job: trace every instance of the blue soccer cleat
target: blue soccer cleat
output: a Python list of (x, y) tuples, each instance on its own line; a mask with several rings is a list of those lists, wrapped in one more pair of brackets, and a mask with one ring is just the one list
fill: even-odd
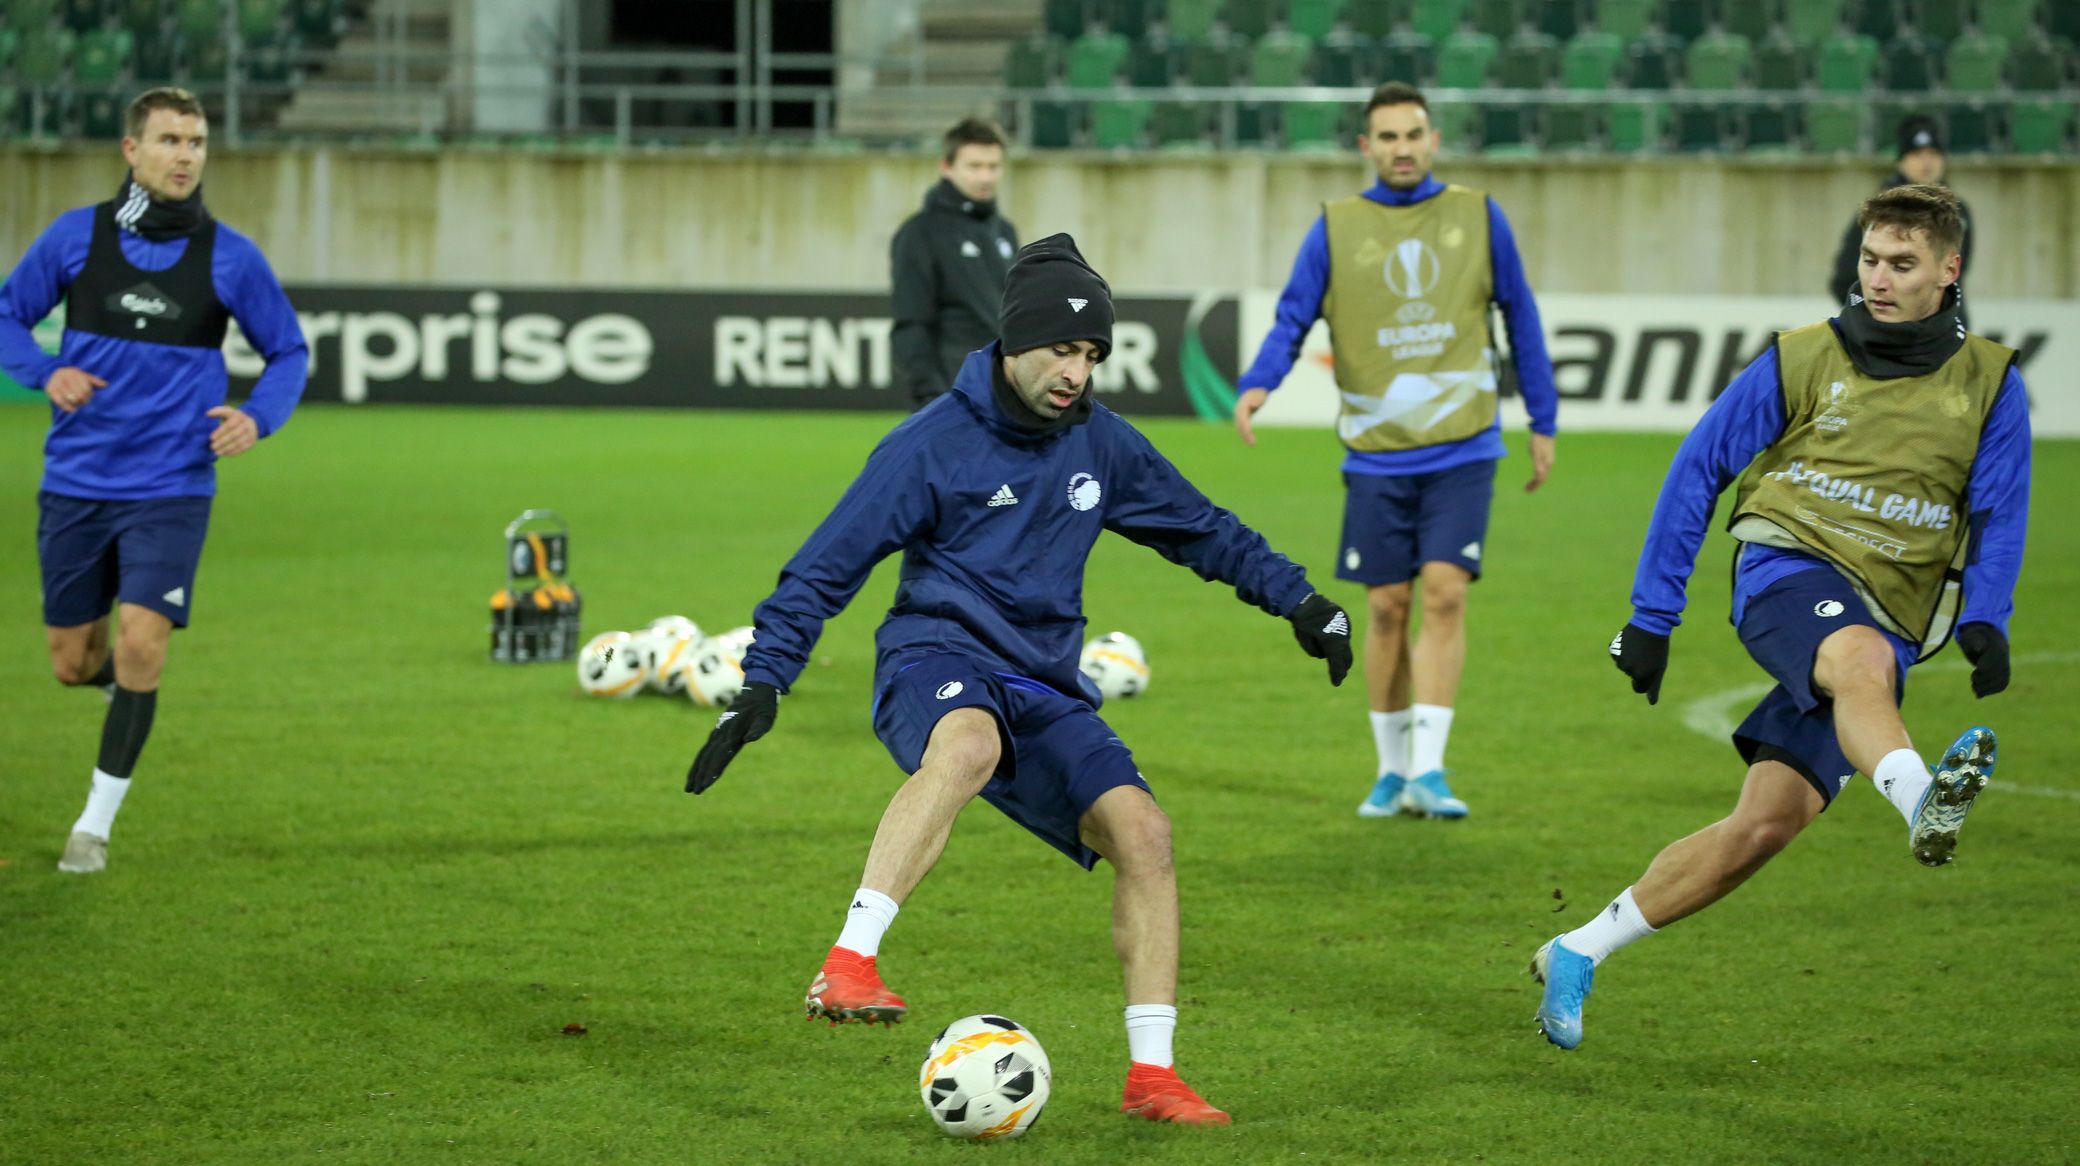
[(1534, 1017), (1549, 1042), (1565, 1051), (1575, 1049), (1583, 1039), (1582, 1012), (1584, 1000), (1591, 990), (1595, 964), (1589, 958), (1566, 947), (1557, 935), (1536, 951), (1529, 970), (1534, 980), (1544, 985), (1544, 994)]
[(1440, 769), (1426, 772), (1408, 783), (1403, 794), (1402, 804), (1404, 811), (1416, 817), (1446, 819), (1464, 819), (1469, 813), (1466, 803), (1454, 796), (1445, 778), (1445, 771)]
[(1987, 786), (1995, 764), (1996, 740), (1993, 731), (1981, 725), (1966, 730), (1945, 752), (1933, 773), (1933, 780), (1918, 804), (1910, 830), (1910, 847), (1915, 858), (1925, 866), (1941, 866), (1952, 860), (1959, 830), (1977, 795)]
[(1357, 815), (1368, 818), (1391, 817), (1400, 813), (1406, 781), (1400, 774), (1383, 773), (1378, 778), (1368, 798), (1357, 807)]

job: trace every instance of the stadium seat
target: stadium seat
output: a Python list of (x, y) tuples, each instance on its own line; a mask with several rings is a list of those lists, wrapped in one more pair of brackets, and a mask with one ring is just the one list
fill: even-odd
[(1479, 89), (1488, 85), (1488, 72), (1499, 50), (1496, 39), (1486, 33), (1468, 30), (1454, 34), (1445, 40), (1439, 54), (1437, 69), (1437, 85), (1447, 89)]
[(1974, 30), (1965, 34), (1951, 43), (1945, 57), (1944, 76), (1946, 87), (1955, 93), (1992, 93), (2001, 88), (2007, 53), (2005, 42)]
[(1127, 67), (1129, 85), (1139, 89), (1166, 89), (1173, 83), (1176, 71), (1174, 58), (1167, 40), (1159, 34), (1147, 34), (1133, 41), (1130, 46)]
[(288, 82), (293, 74), (297, 55), (303, 45), (292, 31), (279, 31), (271, 36), (246, 40), (243, 46), (247, 78), (256, 83), (278, 85)]
[(1568, 42), (1562, 53), (1560, 69), (1562, 87), (1572, 90), (1599, 91), (1611, 88), (1623, 53), (1623, 47), (1618, 37), (1606, 31), (1586, 31), (1578, 34)]
[(1494, 37), (1499, 41), (1506, 40), (1518, 31), (1521, 21), (1517, 0), (1468, 0), (1468, 5), (1462, 12), (1462, 19), (1469, 21), (1474, 29)]
[(1952, 40), (1962, 34), (1967, 24), (1967, 0), (1906, 0), (1908, 19), (1923, 36), (1944, 42)]
[(2015, 103), (2011, 112), (2010, 145), (2013, 152), (2032, 154), (2063, 154), (2067, 152), (2073, 107), (2070, 102), (2047, 100), (2028, 100)]
[(1714, 13), (1704, 0), (1676, 0), (1661, 7), (1661, 24), (1665, 32), (1687, 43), (1704, 35), (1709, 30)]
[(1598, 129), (1598, 107), (1582, 104), (1558, 104), (1547, 107), (1545, 114), (1544, 143), (1547, 150), (1558, 152), (1583, 151), (1597, 147)]
[(1410, 19), (1412, 31), (1427, 37), (1434, 43), (1441, 43), (1457, 31), (1467, 0), (1414, 0)]
[(2027, 92), (2045, 92), (2066, 88), (2068, 81), (2068, 53), (2063, 45), (2038, 32), (2012, 45), (2009, 57), (2010, 76), (2015, 90)]
[(1152, 11), (1157, 5), (1157, 0), (1099, 0), (1097, 14), (1111, 30), (1132, 39), (1146, 36), (1151, 23)]
[(1530, 28), (1526, 28), (1510, 38), (1501, 50), (1493, 69), (1494, 83), (1502, 89), (1544, 90), (1552, 84), (1557, 68), (1559, 47), (1554, 38)]
[(1044, 30), (1047, 34), (1067, 40), (1072, 40), (1083, 35), (1087, 30), (1089, 14), (1085, 0), (1044, 0), (1042, 22)]
[(1413, 14), (1414, 0), (1346, 0), (1344, 16), (1352, 31), (1377, 39), (1393, 34), (1409, 23)]
[(1950, 154), (1983, 154), (1995, 150), (2002, 136), (2002, 120), (1998, 107), (1982, 102), (1967, 102), (1953, 105), (1946, 110), (1944, 120), (1946, 128), (1945, 149)]
[(1151, 115), (1151, 104), (1143, 100), (1107, 100), (1093, 103), (1091, 111), (1092, 145), (1101, 149), (1137, 149), (1142, 146), (1146, 128)]
[(1183, 80), (1188, 86), (1204, 88), (1226, 88), (1234, 85), (1241, 73), (1244, 47), (1241, 43), (1222, 35), (1210, 35), (1190, 44), (1185, 51)]
[(1911, 32), (1902, 32), (1886, 45), (1881, 58), (1886, 88), (1894, 91), (1913, 92), (1927, 91), (1938, 87), (1939, 64), (1936, 43)]
[(1033, 101), (1032, 106), (1031, 144), (1037, 148), (1065, 148), (1074, 144), (1076, 109), (1068, 103), (1049, 101)]
[(1077, 89), (1100, 89), (1114, 86), (1123, 70), (1129, 50), (1127, 39), (1116, 32), (1090, 31), (1070, 44), (1066, 60), (1066, 80), (1069, 87)]
[(1720, 92), (1731, 92), (1743, 88), (1751, 49), (1747, 38), (1728, 32), (1715, 30), (1691, 42), (1685, 54), (1685, 80), (1690, 89)]
[(1407, 32), (1394, 35), (1380, 44), (1377, 51), (1378, 66), (1377, 79), (1382, 82), (1399, 80), (1419, 87), (1431, 84), (1435, 75), (1437, 54), (1433, 40), (1418, 33)]
[(1313, 56), (1312, 75), (1314, 84), (1326, 87), (1348, 88), (1374, 85), (1378, 70), (1373, 41), (1363, 34), (1348, 32), (1334, 32), (1316, 43)]
[(278, 32), (282, 19), (282, 0), (237, 0), (239, 36), (250, 42), (270, 41)]
[(1631, 42), (1645, 35), (1653, 19), (1658, 0), (1598, 0), (1595, 6), (1594, 26), (1617, 37), (1623, 42)]
[(161, 36), (166, 30), (165, 10), (158, 0), (127, 0), (120, 7), (117, 13), (120, 24), (136, 41), (141, 42), (148, 37)]
[(1664, 103), (1649, 100), (1645, 101), (1612, 103), (1607, 110), (1608, 135), (1610, 147), (1614, 152), (1629, 153), (1660, 150), (1665, 137), (1668, 110)]
[(1016, 90), (1028, 90), (1045, 88), (1053, 81), (1059, 58), (1060, 46), (1056, 40), (1042, 33), (1013, 42), (1007, 50), (1005, 70), (1006, 87)]
[(1287, 13), (1287, 26), (1292, 31), (1317, 42), (1333, 33), (1342, 15), (1345, 0), (1288, 0)]
[(125, 102), (119, 94), (105, 92), (88, 96), (81, 104), (79, 115), (79, 133), (86, 137), (100, 139), (120, 138), (124, 132)]
[(21, 35), (15, 54), (16, 81), (27, 89), (34, 89), (55, 86), (61, 82), (70, 66), (75, 42), (74, 33), (60, 25), (47, 22), (40, 26), (26, 28)]
[(309, 45), (320, 48), (329, 47), (336, 41), (340, 29), (344, 22), (341, 0), (294, 0), (292, 22), (297, 34)]
[(2072, 43), (2080, 40), (2080, 6), (2063, 0), (2046, 3), (2042, 30), (2056, 40)]
[(219, 36), (196, 39), (183, 38), (181, 61), (185, 80), (191, 88), (213, 89), (224, 84), (230, 72), (230, 65), (225, 39)]
[(1462, 157), (1477, 153), (1481, 147), (1479, 132), (1481, 121), (1481, 111), (1476, 105), (1464, 102), (1452, 101), (1433, 104), (1431, 110), (1433, 125), (1441, 135), (1441, 148)]
[(176, 0), (175, 16), (177, 29), (182, 36), (194, 40), (212, 37), (220, 38), (225, 34), (226, 6), (223, 0)]
[(1843, 29), (1827, 39), (1821, 46), (1816, 68), (1816, 86), (1823, 92), (1846, 93), (1860, 93), (1871, 87), (1872, 74), (1877, 54), (1875, 42), (1869, 37)]
[(1346, 140), (1345, 121), (1351, 108), (1348, 103), (1328, 102), (1305, 102), (1286, 105), (1284, 112), (1284, 138), (1288, 147), (1302, 149), (1330, 149), (1342, 147)]
[(1484, 154), (1520, 156), (1536, 153), (1540, 129), (1540, 106), (1511, 102), (1488, 101), (1481, 106), (1481, 145)]
[(1902, 19), (1897, 0), (1857, 0), (1852, 25), (1854, 31), (1880, 41), (1888, 40), (1898, 32)]
[(1294, 88), (1306, 84), (1308, 67), (1313, 48), (1310, 39), (1293, 32), (1281, 30), (1269, 33), (1258, 40), (1250, 51), (1250, 84), (1259, 88)]
[(1156, 104), (1151, 117), (1151, 132), (1158, 146), (1165, 148), (1194, 147), (1206, 145), (1207, 117), (1205, 108), (1197, 102), (1165, 101)]
[(1799, 107), (1789, 102), (1754, 106), (1745, 111), (1741, 135), (1746, 150), (1751, 153), (1784, 153), (1795, 152), (1799, 138)]
[(1227, 26), (1231, 32), (1240, 37), (1255, 40), (1270, 31), (1273, 23), (1272, 0), (1225, 0), (1224, 13)]
[(2038, 0), (1979, 0), (1977, 27), (1987, 34), (2013, 43), (2020, 40), (2034, 32), (2038, 27)]
[(1829, 38), (1841, 30), (1846, 0), (1785, 0), (1784, 26), (1794, 40), (1808, 50), (1816, 49)]
[(20, 32), (25, 33), (48, 22), (58, 10), (58, 0), (6, 0), (5, 13), (8, 23)]
[(106, 14), (103, 0), (59, 0), (58, 14), (63, 24), (76, 34), (82, 34), (100, 27)]
[(1582, 30), (1584, 0), (1529, 0), (1529, 23), (1538, 30), (1564, 44)]
[(1166, 29), (1173, 42), (1198, 40), (1212, 34), (1221, 0), (1169, 0), (1166, 15)]
[(1727, 32), (1746, 38), (1752, 42), (1766, 37), (1777, 28), (1780, 17), (1776, 0), (1735, 0), (1721, 7), (1723, 29)]
[(1806, 51), (1784, 30), (1780, 27), (1775, 33), (1756, 44), (1751, 59), (1751, 78), (1756, 89), (1771, 92), (1792, 92), (1804, 89), (1808, 79)]
[(1866, 112), (1862, 105), (1845, 100), (1824, 100), (1809, 105), (1806, 111), (1806, 139), (1808, 150), (1817, 153), (1855, 153), (1863, 151), (1863, 124)]
[(1651, 32), (1631, 42), (1626, 51), (1626, 83), (1630, 88), (1662, 90), (1674, 88), (1683, 66), (1681, 41), (1665, 34)]
[(162, 34), (139, 38), (134, 41), (132, 68), (135, 83), (139, 88), (170, 83), (180, 74), (179, 43), (177, 36)]
[(83, 90), (104, 90), (117, 84), (128, 72), (131, 62), (132, 42), (128, 33), (118, 28), (103, 27), (78, 37), (73, 60), (73, 82)]

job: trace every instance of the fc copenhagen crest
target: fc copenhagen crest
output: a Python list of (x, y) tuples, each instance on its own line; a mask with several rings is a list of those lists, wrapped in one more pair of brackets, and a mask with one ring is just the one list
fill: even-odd
[(1441, 276), (1441, 263), (1435, 251), (1421, 238), (1407, 238), (1398, 243), (1386, 259), (1383, 268), (1384, 279), (1390, 289), (1404, 298), (1419, 299), (1436, 286)]

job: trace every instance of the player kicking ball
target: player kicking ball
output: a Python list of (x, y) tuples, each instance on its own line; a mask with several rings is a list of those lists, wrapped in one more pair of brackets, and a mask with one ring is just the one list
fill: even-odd
[(1530, 971), (1545, 987), (1536, 1018), (1549, 1041), (1565, 1050), (1578, 1047), (1594, 971), (1613, 951), (1712, 905), (1755, 873), (1828, 807), (1857, 771), (1865, 773), (1908, 822), (1910, 853), (1928, 867), (1950, 862), (1962, 822), (1995, 767), (1996, 742), (1990, 728), (1967, 728), (1930, 769), (1912, 746), (1899, 712), (1907, 669), (1955, 637), (1973, 667), (1972, 688), (1982, 698), (2006, 689), (2009, 677), (2008, 621), (2023, 551), (2031, 457), (2027, 399), (2013, 350), (1966, 332), (1958, 316), (1962, 217), (1956, 197), (1938, 186), (1912, 185), (1887, 190), (1862, 204), (1861, 288), (1837, 318), (1787, 332), (1733, 381), (1681, 444), (1659, 497), (1634, 580), (1632, 618), (1609, 647), (1634, 690), (1656, 703), (1693, 564), (1719, 493), (1738, 475), (1729, 529), (1738, 542), (1731, 616), (1745, 647), (1777, 683), (1734, 732), (1733, 743), (1750, 768), (1731, 815), (1661, 850), (1638, 881), (1589, 922), (1542, 945)]
[(698, 795), (712, 784), (741, 748), (773, 728), (781, 695), (801, 672), (826, 620), (843, 610), (885, 556), (904, 552), (896, 600), (878, 632), (873, 729), (908, 778), (885, 809), (840, 934), (806, 993), (807, 1014), (837, 1022), (899, 1023), (909, 1008), (876, 971), (879, 944), (902, 904), (939, 859), (959, 810), (977, 795), (1086, 869), (1102, 858), (1114, 868), (1113, 939), (1124, 973), (1130, 1063), (1121, 1110), (1158, 1122), (1224, 1126), (1230, 1119), (1179, 1078), (1172, 1060), (1181, 923), (1169, 823), (1128, 749), (1098, 715), (1099, 694), (1077, 668), (1085, 623), (1080, 604), (1087, 560), (1098, 534), (1109, 529), (1234, 590), (1243, 601), (1289, 620), (1304, 651), (1327, 661), (1331, 684), (1341, 684), (1352, 663), (1349, 618), (1338, 605), (1313, 591), (1304, 571), (1192, 486), (1135, 428), (1090, 398), (1089, 376), (1111, 347), (1113, 312), (1108, 287), (1064, 234), (1022, 248), (1009, 271), (996, 344), (969, 355), (951, 388), (885, 437), (835, 508), (783, 570), (778, 588), (753, 613), (758, 636), (744, 660), (746, 684), (693, 762), (685, 789)]

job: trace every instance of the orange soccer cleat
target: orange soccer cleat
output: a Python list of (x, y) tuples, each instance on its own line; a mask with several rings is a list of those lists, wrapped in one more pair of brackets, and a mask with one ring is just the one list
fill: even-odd
[(833, 947), (804, 998), (808, 1018), (826, 1018), (834, 1025), (853, 1021), (893, 1024), (901, 1022), (907, 1011), (906, 1003), (883, 983), (875, 967), (875, 959), (841, 947)]
[(1133, 1062), (1128, 1075), (1121, 1107), (1123, 1113), (1152, 1121), (1194, 1125), (1228, 1125), (1231, 1119), (1229, 1114), (1210, 1105), (1179, 1077), (1173, 1068)]

